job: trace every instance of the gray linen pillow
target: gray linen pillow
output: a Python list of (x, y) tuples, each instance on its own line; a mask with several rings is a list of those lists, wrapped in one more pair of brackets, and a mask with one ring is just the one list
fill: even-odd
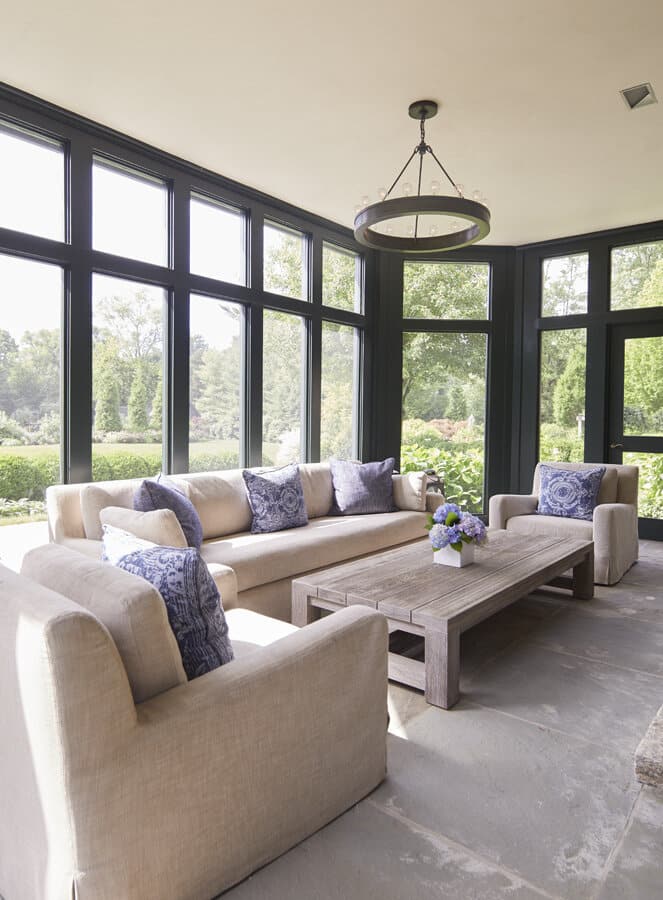
[(329, 514), (353, 515), (388, 512), (395, 511), (392, 479), (395, 462), (395, 458), (391, 457), (379, 462), (358, 463), (344, 460), (330, 459), (330, 463), (334, 493), (334, 500)]

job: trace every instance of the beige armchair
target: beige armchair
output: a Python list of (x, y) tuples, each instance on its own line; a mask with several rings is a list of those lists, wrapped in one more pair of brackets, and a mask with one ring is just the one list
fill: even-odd
[(638, 558), (638, 532), (637, 511), (639, 467), (627, 465), (552, 462), (547, 464), (576, 471), (604, 465), (605, 470), (592, 522), (537, 514), (539, 487), (539, 464), (535, 470), (531, 495), (495, 495), (489, 500), (489, 527), (522, 534), (542, 534), (593, 540), (595, 545), (595, 583), (609, 585), (617, 583)]
[[(356, 606), (299, 630), (277, 621), (275, 642), (261, 615), (255, 641), (245, 620), (258, 614), (239, 609), (238, 659), (193, 681), (182, 680), (182, 667), (173, 656), (178, 647), (165, 637), (166, 609), (153, 588), (134, 576), (54, 544), (31, 552), (25, 562), (31, 578), (0, 567), (0, 697), (3, 731), (0, 752), (0, 895), (10, 900), (107, 900), (204, 900), (220, 893), (333, 819), (372, 790), (385, 776), (387, 711), (387, 625), (380, 613)], [(148, 654), (147, 667), (139, 645), (161, 640), (160, 653)], [(62, 594), (68, 584), (70, 594), (89, 599), (94, 612)], [(44, 586), (52, 580), (61, 590), (57, 593)], [(229, 618), (231, 639), (235, 640), (235, 626)], [(137, 703), (135, 693), (152, 695)]]

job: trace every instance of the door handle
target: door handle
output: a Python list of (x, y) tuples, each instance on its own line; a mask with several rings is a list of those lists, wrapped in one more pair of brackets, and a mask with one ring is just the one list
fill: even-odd
[(621, 443), (611, 443), (610, 445), (610, 449), (612, 449), (623, 448), (623, 444)]

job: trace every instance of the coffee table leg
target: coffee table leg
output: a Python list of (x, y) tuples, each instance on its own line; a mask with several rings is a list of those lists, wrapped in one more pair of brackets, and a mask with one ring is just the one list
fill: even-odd
[(311, 605), (308, 589), (293, 582), (292, 589), (292, 624), (302, 627), (310, 623), (320, 617), (320, 609)]
[(425, 678), (426, 682), (425, 697), (428, 703), (447, 709), (455, 705), (459, 698), (460, 640), (460, 630), (448, 627), (444, 630), (425, 629)]
[(593, 598), (594, 594), (594, 551), (592, 547), (583, 561), (576, 565), (573, 569), (573, 597), (578, 599), (589, 600)]

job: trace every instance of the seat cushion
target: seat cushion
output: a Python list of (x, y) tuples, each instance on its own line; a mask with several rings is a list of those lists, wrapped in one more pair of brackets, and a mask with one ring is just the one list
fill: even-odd
[(424, 512), (400, 511), (391, 513), (370, 514), (356, 517), (330, 516), (311, 520), (302, 528), (264, 534), (239, 533), (203, 543), (201, 554), (206, 562), (222, 563), (232, 567), (236, 573), (239, 591), (297, 575), (426, 536)]
[(88, 610), (108, 629), (122, 658), (134, 699), (138, 703), (187, 681), (177, 643), (170, 627), (163, 599), (157, 590), (143, 579), (102, 562), (56, 544), (50, 544), (30, 550), (24, 557), (21, 574), (63, 595)]
[(227, 611), (226, 616), (229, 629), (229, 635), (236, 658), (245, 656), (273, 643), (278, 640), (299, 630), (296, 626), (246, 609), (237, 608)]
[(508, 519), (506, 523), (506, 530), (512, 533), (538, 535), (548, 535), (561, 538), (571, 538), (581, 540), (593, 540), (593, 523), (583, 520), (535, 514), (516, 516)]

